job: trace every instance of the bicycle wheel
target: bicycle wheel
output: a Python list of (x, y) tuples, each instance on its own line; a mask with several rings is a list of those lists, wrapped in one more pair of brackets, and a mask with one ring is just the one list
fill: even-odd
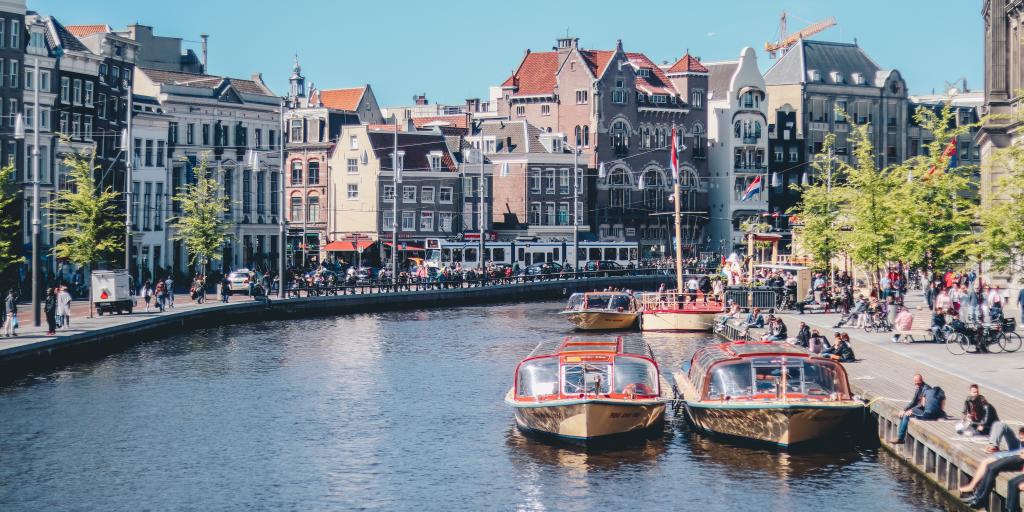
[(962, 333), (950, 333), (946, 335), (945, 342), (946, 347), (949, 352), (954, 355), (961, 355), (966, 353), (968, 346), (968, 340)]
[(992, 337), (986, 337), (984, 341), (988, 342), (987, 349), (989, 353), (999, 353), (1004, 351), (1007, 344), (1007, 339), (1004, 333), (993, 333)]
[(1006, 344), (1004, 348), (1005, 352), (1015, 352), (1021, 348), (1022, 344), (1022, 340), (1021, 336), (1014, 332), (1004, 332), (1003, 334), (1005, 338)]

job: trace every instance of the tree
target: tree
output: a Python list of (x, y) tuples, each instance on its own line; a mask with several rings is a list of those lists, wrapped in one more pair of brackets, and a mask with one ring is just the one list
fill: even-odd
[(992, 201), (979, 211), (978, 219), (982, 228), (969, 240), (967, 251), (973, 257), (987, 261), (994, 270), (1010, 272), (1019, 276), (1024, 270), (1024, 261), (1020, 258), (1024, 251), (1024, 146), (1015, 144), (996, 152), (993, 159), (993, 166), (1004, 169), (1006, 174), (999, 183), (1003, 196)]
[(922, 107), (913, 115), (920, 128), (934, 135), (934, 140), (925, 146), (925, 154), (911, 158), (893, 169), (894, 176), (906, 176), (906, 184), (895, 189), (892, 195), (896, 208), (892, 219), (894, 239), (893, 252), (896, 257), (912, 265), (921, 265), (931, 268), (947, 268), (964, 262), (971, 253), (969, 246), (972, 242), (972, 223), (975, 217), (975, 206), (968, 193), (971, 189), (971, 176), (977, 171), (975, 166), (952, 166), (948, 148), (956, 148), (954, 138), (968, 136), (974, 124), (957, 125), (954, 113), (948, 105), (938, 112)]
[(224, 220), (224, 214), (229, 211), (228, 205), (229, 199), (223, 192), (223, 187), (208, 168), (208, 164), (205, 158), (194, 168), (195, 182), (185, 184), (173, 198), (180, 206), (181, 215), (170, 218), (168, 222), (174, 230), (173, 239), (184, 243), (191, 255), (191, 264), (200, 264), (200, 274), (206, 274), (206, 265), (209, 260), (219, 260), (222, 256), (220, 250), (226, 242), (232, 238), (229, 223)]
[(21, 216), (16, 210), (15, 200), (17, 195), (16, 184), (14, 179), (15, 169), (13, 164), (0, 168), (0, 275), (13, 265), (23, 262), (24, 258), (20, 254), (18, 238), (18, 220)]
[(119, 211), (118, 204), (121, 195), (109, 188), (100, 190), (96, 183), (93, 163), (94, 151), (70, 152), (62, 160), (68, 171), (68, 186), (59, 190), (55, 198), (45, 207), (54, 213), (50, 228), (61, 236), (53, 250), (56, 257), (89, 269), (111, 260), (124, 249), (124, 213)]
[(834, 256), (845, 248), (840, 232), (839, 185), (842, 181), (840, 169), (832, 169), (834, 162), (832, 155), (835, 142), (835, 134), (827, 134), (824, 140), (822, 151), (814, 157), (810, 167), (815, 171), (809, 183), (791, 186), (801, 193), (801, 201), (787, 212), (797, 217), (800, 224), (799, 233), (800, 245), (813, 259), (818, 269), (824, 269), (829, 266)]

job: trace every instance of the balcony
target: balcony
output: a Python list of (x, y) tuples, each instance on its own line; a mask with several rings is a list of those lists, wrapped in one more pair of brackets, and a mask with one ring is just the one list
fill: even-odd
[(739, 173), (763, 174), (767, 173), (767, 166), (763, 164), (759, 163), (736, 163), (734, 170)]
[(754, 145), (758, 144), (760, 138), (758, 137), (749, 136), (740, 137), (743, 144)]

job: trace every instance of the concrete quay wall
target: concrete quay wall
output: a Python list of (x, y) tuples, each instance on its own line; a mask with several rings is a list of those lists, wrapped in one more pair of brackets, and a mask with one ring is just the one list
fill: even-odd
[(89, 357), (115, 351), (128, 344), (178, 334), (199, 328), (271, 320), (285, 321), (308, 317), (396, 310), (418, 309), (561, 298), (575, 292), (615, 287), (637, 290), (657, 288), (660, 284), (674, 282), (674, 275), (651, 275), (647, 276), (620, 276), (571, 280), (552, 280), (513, 284), (431, 290), (307, 297), (238, 302), (175, 310), (156, 316), (114, 316), (112, 324), (99, 328), (20, 344), (0, 350), (0, 374), (16, 369), (71, 361), (79, 357)]

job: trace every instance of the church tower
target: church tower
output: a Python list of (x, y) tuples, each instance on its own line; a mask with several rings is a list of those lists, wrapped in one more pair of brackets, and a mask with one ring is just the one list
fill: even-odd
[(305, 98), (305, 78), (302, 74), (301, 67), (297, 55), (296, 55), (292, 74), (289, 80), (290, 84), (290, 88), (289, 99), (292, 104), (297, 104), (297, 100), (300, 98)]

